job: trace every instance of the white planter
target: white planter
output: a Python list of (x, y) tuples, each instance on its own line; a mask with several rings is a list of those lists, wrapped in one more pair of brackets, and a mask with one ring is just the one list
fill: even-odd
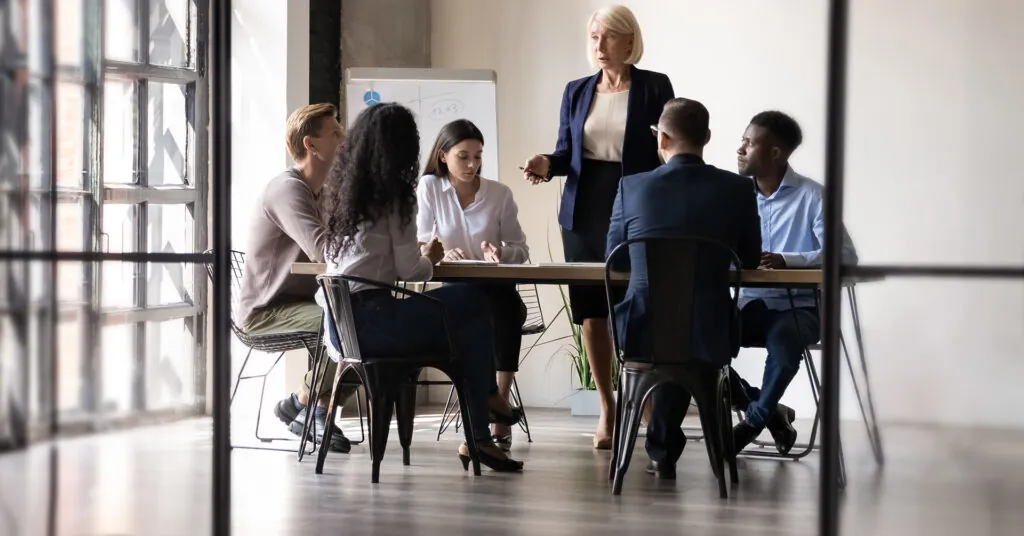
[(600, 398), (596, 390), (578, 390), (569, 396), (570, 406), (572, 416), (600, 416), (601, 410)]

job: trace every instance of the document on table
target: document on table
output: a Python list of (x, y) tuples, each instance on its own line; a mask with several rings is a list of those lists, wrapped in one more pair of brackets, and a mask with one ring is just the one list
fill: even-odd
[(466, 260), (446, 261), (442, 261), (441, 264), (446, 265), (485, 265), (496, 266), (499, 264), (493, 261), (481, 260), (470, 260)]

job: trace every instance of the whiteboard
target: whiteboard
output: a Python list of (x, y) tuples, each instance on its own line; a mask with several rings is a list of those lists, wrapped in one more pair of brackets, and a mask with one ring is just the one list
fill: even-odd
[(428, 159), (438, 132), (446, 124), (457, 119), (469, 119), (480, 129), (485, 140), (481, 176), (488, 179), (500, 180), (498, 169), (497, 102), (496, 97), (496, 72), (489, 70), (468, 70), (393, 68), (351, 68), (346, 70), (346, 109), (348, 126), (352, 124), (360, 112), (374, 104), (382, 102), (397, 102), (409, 108), (416, 117), (420, 139), (421, 170)]

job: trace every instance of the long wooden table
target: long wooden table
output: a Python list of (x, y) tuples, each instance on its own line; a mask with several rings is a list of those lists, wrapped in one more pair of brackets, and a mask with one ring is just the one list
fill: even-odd
[[(603, 263), (560, 263), (521, 265), (443, 263), (435, 266), (432, 281), (443, 282), (478, 281), (544, 284), (603, 284), (605, 276), (605, 268)], [(747, 287), (818, 288), (822, 283), (822, 269), (783, 269), (781, 270), (744, 270), (742, 284)], [(319, 275), (325, 273), (326, 265), (322, 263), (295, 263), (292, 267), (292, 274)], [(613, 274), (613, 279), (628, 280), (628, 274)]]

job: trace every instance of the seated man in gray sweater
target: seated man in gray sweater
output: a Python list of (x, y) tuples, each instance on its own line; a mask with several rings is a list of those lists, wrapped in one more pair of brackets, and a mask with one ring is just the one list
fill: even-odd
[[(296, 164), (271, 180), (258, 200), (250, 230), (237, 316), (242, 319), (242, 329), (252, 335), (292, 332), (318, 333), (323, 309), (313, 301), (318, 287), (314, 277), (290, 274), (294, 262), (324, 262), (325, 231), (321, 212), (320, 193), (343, 135), (334, 105), (323, 103), (305, 106), (294, 111), (287, 120), (286, 136), (287, 148)], [(277, 403), (273, 413), (297, 435), (301, 435), (310, 396), (312, 371), (308, 371), (298, 391)], [(319, 441), (326, 426), (326, 408), (331, 394), (332, 382), (322, 380), (335, 377), (336, 364), (325, 358), (318, 375), (317, 390), (320, 399), (315, 410), (315, 440)], [(342, 452), (350, 451), (350, 443), (336, 427), (330, 449)], [(339, 401), (345, 401), (356, 388), (352, 387), (340, 394)]]

